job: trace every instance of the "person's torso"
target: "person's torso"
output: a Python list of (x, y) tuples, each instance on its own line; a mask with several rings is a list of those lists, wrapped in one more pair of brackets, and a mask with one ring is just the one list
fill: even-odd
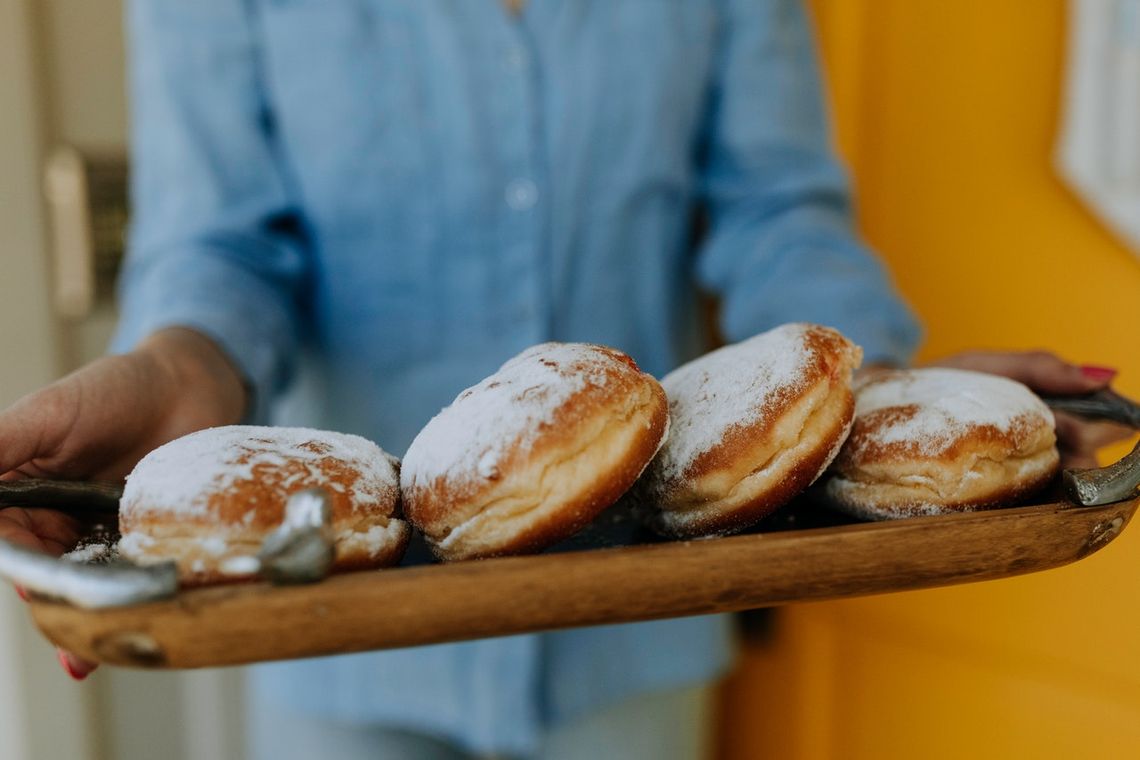
[[(324, 383), (308, 395), (319, 416), (377, 438), (399, 453), (431, 413), (518, 351), (542, 340), (589, 340), (622, 348), (658, 375), (699, 349), (702, 340), (689, 257), (697, 165), (716, 47), (717, 19), (712, 3), (701, 0), (532, 0), (517, 17), (495, 0), (262, 0), (259, 17), (270, 111), (314, 254), (313, 348)], [(410, 396), (413, 400), (386, 412), (368, 394)]]
[[(280, 419), (364, 434), (399, 456), (433, 413), (520, 350), (544, 340), (588, 340), (622, 348), (658, 376), (704, 347), (704, 331), (691, 272), (691, 240), (698, 160), (718, 31), (710, 0), (530, 0), (519, 17), (496, 0), (262, 0), (260, 5), (269, 105), (311, 244), (315, 274), (311, 352)], [(341, 721), (382, 722), (454, 736), (473, 747), (528, 752), (541, 727), (640, 691), (708, 680), (727, 665), (731, 648), (725, 619), (703, 618), (566, 632), (279, 665), (259, 670), (254, 692)], [(636, 527), (613, 509), (578, 542), (625, 541)], [(425, 559), (421, 546), (407, 561)]]

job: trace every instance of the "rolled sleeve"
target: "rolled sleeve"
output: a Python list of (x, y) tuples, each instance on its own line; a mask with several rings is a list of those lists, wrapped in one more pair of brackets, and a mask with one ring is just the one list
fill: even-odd
[(265, 402), (287, 382), (298, 335), (298, 306), (310, 264), (298, 211), (274, 137), (272, 114), (267, 104), (260, 70), (255, 18), (242, 0), (210, 0), (197, 3), (133, 0), (127, 13), (131, 44), (132, 142), (132, 218), (127, 260), (120, 283), (121, 319), (111, 349), (126, 352), (157, 330), (173, 326), (196, 329), (214, 340), (242, 372), (263, 411)]
[(211, 338), (236, 365), (260, 403), (285, 384), (293, 334), (292, 317), (280, 304), (277, 289), (243, 267), (233, 265), (219, 255), (190, 255), (160, 258), (149, 265), (129, 268), (121, 287), (121, 316), (111, 349), (119, 353), (130, 350), (149, 335), (168, 327), (191, 328)]
[(728, 0), (725, 5), (718, 76), (713, 90), (703, 167), (703, 194), (710, 212), (710, 233), (698, 253), (697, 276), (702, 285), (722, 297), (721, 328), (729, 340), (739, 340), (786, 321), (811, 321), (836, 327), (863, 346), (866, 362), (907, 363), (921, 338), (918, 324), (894, 287), (880, 260), (859, 241), (852, 227), (850, 195), (846, 176), (831, 152), (814, 48), (805, 11), (798, 0), (775, 0), (763, 3)]

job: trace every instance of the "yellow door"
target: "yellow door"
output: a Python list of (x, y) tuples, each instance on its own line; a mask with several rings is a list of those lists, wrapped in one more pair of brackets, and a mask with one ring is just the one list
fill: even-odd
[[(1051, 168), (1061, 91), (1067, 14), (1062, 0), (817, 0), (812, 3), (825, 56), (841, 148), (855, 176), (862, 229), (888, 261), (901, 288), (926, 323), (923, 360), (966, 348), (1050, 348), (1074, 361), (1119, 367), (1118, 390), (1140, 398), (1140, 259), (1115, 240), (1064, 186)], [(1105, 551), (1073, 566), (1018, 579), (783, 609), (768, 646), (753, 645), (726, 692), (727, 758), (1140, 758), (1140, 527), (1134, 526)], [(1127, 449), (1118, 446), (1104, 455), (1116, 459)]]

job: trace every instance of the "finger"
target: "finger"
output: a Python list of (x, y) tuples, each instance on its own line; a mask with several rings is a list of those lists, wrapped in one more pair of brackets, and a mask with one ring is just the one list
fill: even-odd
[(81, 526), (78, 520), (58, 511), (49, 509), (29, 509), (14, 507), (0, 510), (0, 537), (13, 542), (57, 556), (72, 549), (81, 535)]
[(1129, 427), (1115, 422), (1099, 420), (1095, 421), (1082, 423), (1086, 442), (1093, 447), (1097, 449), (1130, 439), (1137, 432)]
[(90, 662), (62, 649), (57, 649), (57, 657), (61, 665), (71, 678), (78, 681), (82, 681), (92, 672), (98, 667), (97, 663)]
[(1101, 387), (1107, 387), (1111, 381), (1115, 378), (1119, 371), (1114, 368), (1106, 367), (1098, 365), (1086, 365), (1080, 365), (1081, 372), (1087, 377), (1102, 384)]
[(1108, 445), (1130, 438), (1135, 433), (1132, 429), (1116, 423), (1104, 421), (1088, 421), (1076, 416), (1063, 412), (1055, 412), (1056, 428), (1059, 445), (1075, 452), (1091, 454)]
[(1077, 453), (1061, 450), (1060, 467), (1062, 470), (1067, 469), (1096, 469), (1099, 465), (1095, 457), (1089, 454)]
[(1052, 353), (1039, 351), (1018, 355), (1011, 355), (1015, 358), (1007, 364), (1008, 376), (1020, 381), (1036, 391), (1051, 393), (1073, 394), (1087, 392), (1106, 386), (1113, 376), (1090, 376), (1080, 366), (1066, 362)]
[(1044, 393), (1073, 394), (1089, 392), (1107, 386), (1116, 374), (1114, 369), (1089, 365), (1081, 366), (1069, 363), (1049, 351), (1031, 351), (1027, 352), (971, 352), (947, 358), (940, 364), (1005, 376), (1023, 383), (1036, 391)]
[(52, 554), (49, 546), (28, 530), (11, 523), (0, 522), (0, 539), (41, 553)]
[(25, 397), (0, 413), (0, 473), (9, 473), (34, 459), (51, 455), (58, 443), (61, 431), (66, 429), (69, 418), (64, 396), (51, 387)]
[(882, 373), (888, 372), (897, 368), (891, 365), (880, 363), (864, 364), (854, 371), (854, 379), (861, 380)]

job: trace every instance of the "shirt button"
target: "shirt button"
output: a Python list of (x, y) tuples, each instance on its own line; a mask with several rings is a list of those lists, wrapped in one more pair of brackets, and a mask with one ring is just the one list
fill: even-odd
[(507, 69), (511, 71), (517, 71), (521, 70), (525, 67), (527, 60), (526, 52), (520, 47), (511, 47), (506, 52), (504, 56), (504, 63)]
[(526, 210), (534, 206), (538, 198), (538, 189), (534, 182), (528, 179), (517, 179), (512, 181), (506, 186), (505, 199), (508, 206), (515, 211)]

